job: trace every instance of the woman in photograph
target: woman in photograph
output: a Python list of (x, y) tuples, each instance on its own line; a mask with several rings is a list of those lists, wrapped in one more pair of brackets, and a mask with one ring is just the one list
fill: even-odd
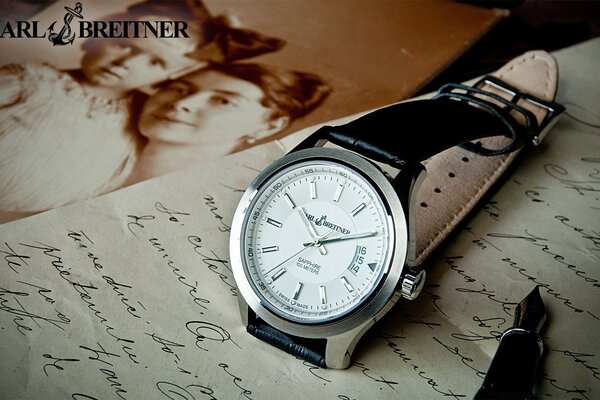
[(150, 0), (130, 6), (124, 14), (108, 16), (106, 20), (132, 19), (145, 20), (187, 20), (189, 38), (161, 39), (151, 37), (122, 39), (88, 39), (84, 44), (80, 70), (61, 71), (49, 65), (24, 64), (0, 66), (0, 223), (105, 193), (122, 185), (135, 163), (139, 146), (139, 135), (131, 122), (136, 119), (134, 95), (138, 90), (180, 75), (185, 71), (201, 68), (213, 61), (232, 61), (279, 49), (284, 42), (249, 30), (230, 27), (220, 18), (212, 18), (200, 0), (166, 2)]
[(167, 83), (147, 100), (140, 115), (138, 130), (148, 139), (128, 181), (129, 184), (175, 171), (193, 164), (209, 162), (273, 137), (287, 127), (291, 121), (306, 115), (320, 105), (330, 92), (330, 87), (318, 76), (304, 72), (290, 71), (254, 63), (235, 63), (231, 64), (215, 64)]

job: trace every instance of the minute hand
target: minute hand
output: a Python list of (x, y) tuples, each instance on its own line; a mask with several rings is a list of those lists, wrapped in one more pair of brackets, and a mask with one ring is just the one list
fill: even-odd
[[(322, 244), (340, 241), (353, 239), (369, 237), (377, 235), (380, 232), (374, 231), (367, 231), (369, 232), (364, 232), (345, 235), (333, 237), (329, 238), (317, 239), (317, 243)], [(316, 242), (307, 242), (303, 244), (305, 247), (314, 246)]]

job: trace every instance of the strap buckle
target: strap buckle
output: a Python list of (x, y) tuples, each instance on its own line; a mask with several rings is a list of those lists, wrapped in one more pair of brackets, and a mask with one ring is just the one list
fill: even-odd
[(521, 91), (509, 85), (505, 82), (493, 76), (487, 76), (483, 77), (472, 86), (479, 87), (485, 84), (489, 85), (499, 90), (512, 96), (510, 102), (514, 104), (521, 100), (545, 110), (547, 114), (539, 124), (538, 131), (531, 138), (533, 145), (538, 146), (543, 140), (559, 119), (561, 115), (565, 110), (564, 106), (556, 102), (545, 100), (533, 95)]

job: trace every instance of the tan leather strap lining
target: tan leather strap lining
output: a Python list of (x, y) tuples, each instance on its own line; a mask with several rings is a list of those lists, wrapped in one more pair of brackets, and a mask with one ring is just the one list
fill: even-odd
[[(425, 164), (428, 174), (419, 191), (416, 214), (416, 264), (421, 265), (480, 200), (483, 196), (505, 171), (520, 151), (499, 156), (489, 157), (480, 156), (458, 147), (454, 147), (428, 159)], [(558, 79), (558, 70), (557, 63), (551, 55), (542, 51), (532, 51), (512, 60), (503, 67), (491, 75), (498, 77), (510, 85), (522, 91), (550, 101), (554, 100), (556, 94)], [(520, 100), (518, 104), (534, 113), (540, 123), (547, 113), (545, 109)], [(502, 147), (503, 138), (486, 139), (486, 147)], [(483, 89), (508, 98), (507, 94), (486, 84)]]

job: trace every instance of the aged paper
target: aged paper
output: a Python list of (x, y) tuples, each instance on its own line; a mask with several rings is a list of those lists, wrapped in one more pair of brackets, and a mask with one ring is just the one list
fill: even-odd
[(286, 151), (275, 142), (243, 152), (205, 167), (198, 167), (142, 183), (108, 195), (0, 226), (0, 398), (145, 399), (238, 399), (321, 398), (326, 399), (471, 398), (481, 383), (502, 332), (511, 325), (515, 305), (538, 284), (549, 315), (543, 335), (546, 347), (537, 382), (539, 397), (592, 399), (600, 389), (600, 346), (596, 337), (600, 327), (600, 270), (600, 157), (600, 117), (597, 106), (600, 96), (600, 84), (596, 75), (600, 67), (600, 39), (558, 52), (561, 76), (559, 99), (569, 110), (540, 148), (532, 149), (477, 215), (442, 249), (430, 265), (426, 288), (417, 301), (398, 303), (395, 309), (360, 342), (350, 369), (339, 371), (318, 369), (253, 338), (244, 331), (239, 318), (236, 291), (228, 259), (230, 220), (242, 191), (259, 170)]

